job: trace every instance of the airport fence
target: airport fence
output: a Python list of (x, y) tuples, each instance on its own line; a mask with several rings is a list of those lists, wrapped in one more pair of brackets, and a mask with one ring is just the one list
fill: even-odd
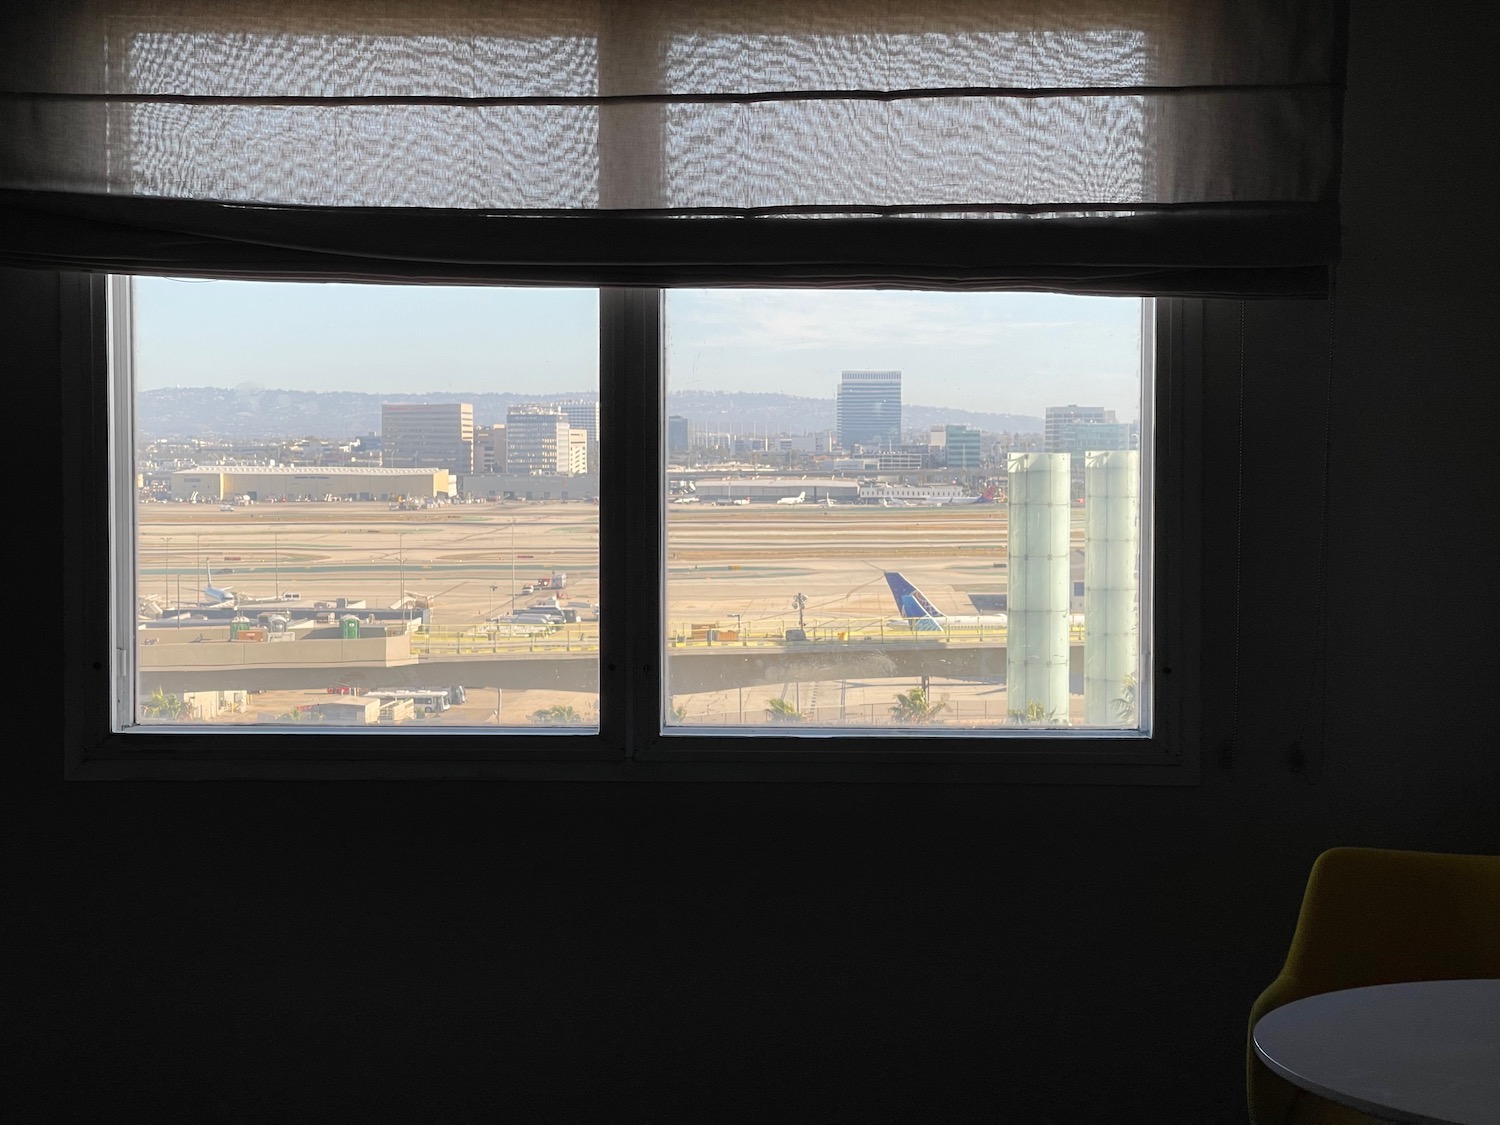
[[(734, 647), (779, 648), (807, 645), (823, 646), (930, 643), (1004, 643), (1008, 632), (1004, 627), (911, 628), (882, 621), (871, 622), (833, 621), (792, 628), (778, 626), (767, 629), (726, 629), (699, 623), (671, 624), (664, 641), (668, 650)], [(558, 655), (597, 653), (600, 645), (597, 629), (571, 627), (517, 634), (481, 625), (456, 627), (420, 626), (412, 632), (412, 653), (429, 656), (525, 654)], [(1083, 644), (1084, 626), (1070, 626), (1070, 643)]]

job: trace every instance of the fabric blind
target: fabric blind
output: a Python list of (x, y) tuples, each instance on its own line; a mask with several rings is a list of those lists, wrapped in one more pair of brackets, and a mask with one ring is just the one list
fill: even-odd
[(0, 27), (0, 258), (37, 266), (184, 274), (592, 284), (762, 284), (1057, 288), (1081, 292), (1321, 294), (1337, 250), (1343, 12), (1337, 0), (595, 0), (11, 0)]

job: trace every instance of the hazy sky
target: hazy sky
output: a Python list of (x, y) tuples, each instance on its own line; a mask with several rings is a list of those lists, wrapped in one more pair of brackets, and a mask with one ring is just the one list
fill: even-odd
[[(1113, 407), (1123, 421), (1138, 417), (1139, 301), (1037, 294), (961, 294), (906, 292), (683, 290), (668, 294), (668, 389), (759, 390), (832, 398), (843, 369), (899, 369), (905, 403), (1037, 415), (1047, 406), (1072, 402)], [(138, 387), (261, 385), (265, 387), (388, 393), (422, 391), (551, 393), (585, 391), (598, 386), (596, 291), (259, 283), (138, 278), (136, 284)]]

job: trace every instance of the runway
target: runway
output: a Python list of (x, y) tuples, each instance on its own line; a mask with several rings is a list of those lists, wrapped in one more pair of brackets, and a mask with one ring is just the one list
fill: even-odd
[[(1003, 701), (1004, 638), (974, 639), (977, 656), (934, 661), (933, 654), (871, 662), (846, 643), (844, 659), (816, 665), (765, 650), (749, 658), (699, 653), (708, 630), (764, 644), (800, 627), (816, 638), (856, 640), (896, 614), (882, 572), (898, 568), (947, 613), (973, 613), (968, 595), (1005, 591), (1006, 509), (1003, 504), (918, 508), (667, 505), (667, 607), (668, 675), (678, 722), (723, 721), (727, 712), (739, 713), (747, 689), (761, 707), (769, 689), (839, 695), (838, 713), (848, 722), (850, 681), (858, 681), (859, 709), (883, 723), (886, 701), (921, 680), (922, 667), (961, 697), (988, 693), (989, 721), (1004, 721), (990, 703)], [(528, 672), (516, 667), (517, 652), (441, 653), (442, 637), (471, 635), (487, 619), (546, 595), (521, 593), (526, 584), (565, 571), (568, 586), (556, 596), (587, 603), (599, 600), (598, 506), (583, 502), (458, 504), (421, 511), (391, 511), (383, 503), (307, 502), (250, 505), (226, 513), (213, 504), (141, 504), (138, 511), (138, 592), (167, 611), (197, 603), (209, 567), (216, 586), (232, 586), (237, 597), (307, 609), (337, 599), (383, 611), (411, 593), (431, 598), (428, 626), (413, 637), (421, 674), (443, 672), (439, 682), (498, 688), (527, 695), (517, 709), (554, 698), (596, 707), (597, 662), (587, 621), (569, 629), (570, 650), (560, 655), (535, 653)], [(313, 674), (302, 690), (312, 699), (326, 692), (326, 677)], [(1082, 510), (1074, 512), (1074, 542), (1082, 546)], [(295, 693), (296, 684), (261, 689)]]

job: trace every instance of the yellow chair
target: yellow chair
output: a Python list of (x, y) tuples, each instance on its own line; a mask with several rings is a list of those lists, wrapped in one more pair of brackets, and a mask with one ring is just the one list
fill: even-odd
[[(1336, 848), (1319, 855), (1311, 870), (1290, 950), (1279, 976), (1256, 1000), (1250, 1012), (1249, 1032), (1268, 1011), (1307, 996), (1349, 988), (1410, 981), (1473, 978), (1500, 978), (1500, 856), (1447, 854), (1365, 848)], [(1247, 1035), (1247, 1096), (1253, 1125), (1376, 1125), (1377, 1119), (1303, 1091), (1271, 1072), (1258, 1058)]]

